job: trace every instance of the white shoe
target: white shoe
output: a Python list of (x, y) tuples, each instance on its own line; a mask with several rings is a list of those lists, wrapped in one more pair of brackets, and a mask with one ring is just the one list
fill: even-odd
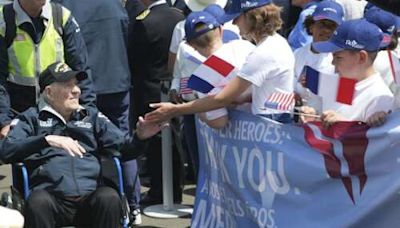
[(135, 209), (130, 213), (133, 215), (133, 219), (134, 219), (132, 223), (134, 225), (138, 225), (142, 223), (141, 214), (141, 213), (140, 209)]

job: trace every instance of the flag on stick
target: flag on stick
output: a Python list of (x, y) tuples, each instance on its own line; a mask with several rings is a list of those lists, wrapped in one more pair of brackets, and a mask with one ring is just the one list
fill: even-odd
[(349, 105), (353, 104), (352, 103), (355, 91), (355, 86), (357, 82), (356, 80), (343, 77), (339, 77), (338, 75), (332, 75), (324, 74), (308, 66), (305, 67), (306, 83), (306, 87), (313, 93), (320, 96), (324, 99), (332, 99), (337, 102)]
[(270, 96), (265, 103), (265, 107), (267, 108), (279, 110), (284, 111), (289, 111), (293, 109), (295, 105), (294, 93), (286, 93), (280, 92), (276, 92), (270, 95)]
[(196, 69), (190, 77), (188, 83), (188, 87), (192, 89), (200, 92), (206, 94), (216, 87), (221, 87), (225, 86), (228, 82), (229, 77), (234, 71), (235, 67), (231, 64), (218, 56), (212, 55), (202, 64)]

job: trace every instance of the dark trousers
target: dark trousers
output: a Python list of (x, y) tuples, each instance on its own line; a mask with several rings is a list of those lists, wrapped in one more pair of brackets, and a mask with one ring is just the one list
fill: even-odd
[(197, 136), (195, 122), (195, 115), (184, 115), (183, 117), (184, 125), (183, 127), (185, 140), (187, 145), (188, 154), (191, 160), (192, 166), (193, 164), (193, 169), (195, 177), (195, 181), (197, 178), (199, 167), (199, 160), (198, 149)]
[[(162, 157), (161, 134), (156, 134), (158, 135), (152, 137), (149, 141), (149, 145), (147, 149), (147, 167), (150, 171), (151, 176), (151, 180), (149, 192), (148, 191), (149, 196), (155, 199), (162, 199), (162, 192), (163, 188), (162, 183)], [(175, 202), (182, 202), (183, 180), (183, 170), (184, 172), (182, 157), (174, 145), (172, 149), (173, 183), (173, 196)]]
[(89, 227), (106, 228), (120, 227), (121, 225), (122, 210), (121, 201), (118, 193), (113, 188), (107, 187), (100, 187), (89, 195), (78, 198), (63, 198), (55, 196), (44, 190), (36, 190), (31, 193), (25, 204), (25, 228), (50, 228), (73, 225)]
[[(99, 110), (109, 118), (111, 122), (115, 124), (118, 128), (126, 134), (130, 134), (129, 117), (129, 112), (130, 98), (129, 91), (117, 93), (107, 94), (103, 94), (97, 95), (97, 105)], [(122, 164), (125, 192), (130, 208), (134, 209), (139, 208), (140, 198), (140, 182), (138, 176), (138, 169), (136, 160), (123, 161)]]

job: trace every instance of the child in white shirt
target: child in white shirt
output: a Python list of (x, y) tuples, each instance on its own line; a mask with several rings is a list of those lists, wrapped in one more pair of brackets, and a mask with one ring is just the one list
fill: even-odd
[[(311, 43), (303, 47), (299, 48), (294, 52), (295, 58), (295, 91), (302, 99), (302, 103), (314, 107), (321, 107), (321, 99), (303, 86), (305, 78), (304, 71), (305, 67), (308, 66), (327, 76), (335, 74), (333, 65), (332, 64), (332, 53), (319, 53), (313, 49)], [(313, 42), (317, 42), (329, 40), (335, 30), (343, 21), (344, 12), (341, 5), (333, 1), (323, 1), (318, 3), (314, 13), (306, 18), (304, 25), (307, 31), (313, 38)]]
[(378, 52), (378, 55), (374, 63), (374, 68), (379, 72), (383, 79), (386, 85), (388, 86), (395, 96), (396, 102), (396, 107), (400, 107), (400, 90), (399, 85), (400, 81), (400, 62), (394, 51), (398, 45), (397, 27), (397, 23), (398, 17), (392, 14), (377, 7), (371, 7), (366, 11), (364, 16), (366, 20), (378, 26), (387, 36), (391, 38), (391, 42), (387, 48)]
[[(326, 127), (338, 121), (362, 121), (373, 126), (376, 124), (375, 113), (388, 112), (393, 108), (394, 99), (393, 95), (385, 85), (382, 79), (373, 67), (373, 63), (379, 50), (383, 47), (387, 46), (389, 43), (381, 29), (364, 19), (345, 21), (339, 26), (332, 37), (329, 41), (313, 43), (313, 48), (319, 52), (333, 52), (333, 64), (337, 73), (342, 77), (356, 80), (354, 95), (352, 105), (337, 103), (324, 108), (321, 119)], [(307, 110), (308, 114), (313, 111)]]

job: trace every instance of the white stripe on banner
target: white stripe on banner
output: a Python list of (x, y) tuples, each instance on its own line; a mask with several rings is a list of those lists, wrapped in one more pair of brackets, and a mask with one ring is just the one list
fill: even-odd
[(312, 124), (307, 124), (312, 130), (316, 138), (318, 138), (318, 139), (330, 142), (333, 144), (333, 151), (336, 156), (339, 160), (341, 165), (341, 169), (340, 171), (342, 176), (344, 177), (348, 177), (350, 176), (349, 169), (347, 161), (344, 156), (343, 151), (342, 143), (338, 140), (337, 140), (323, 136), (321, 132), (318, 127)]

